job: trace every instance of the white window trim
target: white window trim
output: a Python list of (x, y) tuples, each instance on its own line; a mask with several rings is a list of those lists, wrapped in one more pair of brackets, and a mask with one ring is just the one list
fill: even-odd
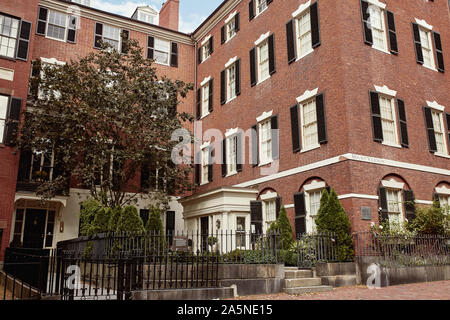
[(311, 0), (309, 0), (305, 3), (300, 5), (297, 10), (292, 13), (292, 17), (295, 18), (296, 18), (300, 15), (306, 10), (310, 7), (311, 3)]
[(386, 4), (381, 2), (378, 0), (367, 0), (369, 3), (370, 4), (380, 7), (381, 9), (385, 9), (386, 8)]
[(278, 196), (279, 195), (275, 192), (272, 192), (270, 191), (260, 196), (260, 199), (263, 201), (272, 200), (277, 198)]
[[(168, 48), (167, 46), (168, 52), (167, 50), (168, 58), (167, 63), (165, 63), (159, 62), (154, 59), (152, 60), (157, 64), (166, 66), (170, 66), (170, 58), (171, 52), (170, 48), (171, 50), (171, 41), (170, 41), (160, 38), (157, 39), (159, 40), (168, 42)], [(120, 49), (121, 47), (121, 43), (122, 39), (121, 38), (123, 37), (120, 37), (119, 46)], [(156, 48), (153, 48), (154, 51), (159, 51), (161, 50), (156, 50)], [(155, 38), (155, 47), (156, 45), (156, 39), (158, 38)], [(121, 31), (122, 33), (122, 28)]]
[[(227, 173), (225, 177), (229, 177), (237, 174), (237, 158), (238, 160), (237, 150), (236, 151), (236, 166), (235, 170), (231, 171), (228, 171), (229, 160), (231, 153), (230, 155), (231, 150), (230, 145), (230, 141), (235, 138), (238, 131), (238, 128), (234, 128), (236, 129), (229, 129), (226, 133), (226, 144), (227, 142), (226, 154), (225, 156), (227, 160), (226, 166), (227, 170)], [(235, 142), (238, 143), (238, 141)], [(237, 145), (236, 148), (237, 149)]]
[(255, 46), (260, 46), (270, 35), (270, 31), (266, 32), (268, 33), (261, 34), (259, 38), (254, 42)]
[[(67, 41), (69, 22), (69, 16), (67, 13), (51, 9), (48, 9), (48, 12), (46, 22), (45, 38), (62, 42), (66, 42)], [(49, 21), (50, 15), (50, 11), (56, 12), (60, 14), (64, 14), (66, 17), (66, 22), (64, 27), (65, 29), (64, 39), (60, 39), (49, 36), (48, 35), (48, 29), (50, 24)], [(60, 27), (62, 26), (57, 26)]]
[[(204, 172), (203, 171), (203, 154), (205, 149), (209, 148), (209, 147), (211, 143), (210, 141), (207, 141), (203, 143), (200, 148), (201, 150), (201, 166), (200, 164), (201, 169), (200, 186), (201, 186), (205, 185), (209, 183), (208, 179), (205, 180), (207, 181), (203, 181)], [(209, 169), (209, 162), (207, 166), (208, 167), (208, 171)], [(209, 171), (208, 173), (209, 176)]]
[(375, 5), (378, 6), (380, 8), (381, 14), (380, 12), (381, 17), (379, 18), (381, 18), (382, 28), (385, 40), (384, 43), (384, 47), (382, 48), (376, 47), (374, 43), (373, 43), (371, 47), (376, 50), (378, 50), (382, 52), (390, 55), (391, 54), (388, 49), (388, 40), (389, 42), (388, 36), (388, 32), (385, 17), (385, 9), (384, 11), (385, 5), (383, 7), (379, 5)]
[(227, 24), (236, 16), (237, 12), (238, 11), (235, 11), (231, 13), (225, 21), (225, 24)]
[(234, 32), (233, 36), (229, 37), (229, 32), (230, 24), (237, 14), (237, 11), (234, 11), (234, 12), (230, 14), (228, 18), (226, 19), (224, 23), (225, 23), (225, 43), (226, 43), (235, 37), (237, 33), (235, 29), (235, 34)]
[(204, 79), (200, 84), (201, 88), (202, 87), (208, 83), (211, 79), (211, 76), (207, 76), (209, 77), (205, 77)]
[(404, 189), (404, 183), (395, 181), (394, 179), (390, 179), (389, 181), (387, 180), (382, 180), (381, 182), (382, 186), (391, 189), (395, 189), (400, 190)]
[(441, 112), (444, 112), (445, 108), (443, 105), (441, 105), (435, 101), (431, 102), (430, 101), (426, 101), (427, 105), (431, 108)]
[[(300, 9), (300, 8), (295, 12), (293, 13), (294, 19), (295, 19), (294, 24), (295, 22), (295, 40), (296, 52), (300, 52), (300, 43), (298, 37), (298, 19), (310, 6), (310, 1), (308, 1), (308, 6)], [(312, 47), (312, 42), (311, 44), (311, 48), (306, 52), (296, 58), (296, 62), (302, 59), (308, 55), (314, 52), (314, 50)], [(294, 14), (295, 14), (297, 15), (294, 16)]]
[(311, 203), (310, 204), (311, 198), (310, 200), (311, 195), (310, 194), (314, 192), (325, 188), (327, 184), (323, 181), (320, 182), (314, 181), (309, 184), (303, 186), (303, 187), (305, 194), (305, 202), (306, 216), (305, 214), (306, 222), (306, 230), (309, 234), (309, 232), (314, 232), (313, 228), (313, 224), (314, 218), (318, 215), (312, 215), (310, 211)]
[(326, 187), (326, 183), (324, 181), (320, 181), (320, 182), (314, 180), (310, 183), (306, 185), (303, 186), (304, 191), (309, 192), (309, 191), (313, 191), (319, 189), (324, 189)]
[[(260, 58), (260, 49), (262, 45), (270, 45), (268, 43), (264, 43), (269, 40), (268, 39), (270, 35), (270, 31), (266, 32), (268, 33), (263, 34), (262, 33), (259, 39), (254, 42), (256, 47), (255, 50), (256, 50), (257, 78), (257, 82), (256, 86), (268, 79), (271, 78), (270, 71), (270, 69), (268, 75), (268, 76), (264, 78), (261, 77)], [(269, 68), (270, 66), (270, 56), (268, 62), (269, 64)]]
[[(260, 160), (260, 162), (258, 165), (259, 167), (264, 166), (273, 162), (273, 150), (271, 150), (271, 158), (267, 158), (262, 156), (262, 128), (261, 128), (263, 123), (269, 122), (270, 126), (271, 127), (270, 119), (266, 117), (264, 120), (258, 121), (258, 156)], [(271, 138), (272, 140), (272, 127), (271, 129), (270, 127)], [(272, 111), (269, 113), (272, 114)]]
[(445, 186), (441, 187), (436, 187), (435, 190), (437, 194), (441, 195), (450, 196), (450, 189)]
[(267, 119), (271, 117), (272, 117), (273, 111), (274, 110), (272, 110), (268, 112), (264, 112), (258, 117), (256, 119), (258, 123), (262, 122)]
[[(300, 96), (296, 98), (297, 102), (299, 106), (300, 118), (300, 122), (301, 128), (303, 128), (304, 119), (303, 118), (303, 103), (317, 96), (318, 92), (318, 88), (316, 88), (312, 90), (307, 90)], [(315, 144), (305, 147), (304, 135), (303, 134), (303, 129), (302, 129), (301, 140), (302, 150), (301, 148), (300, 153), (304, 153), (312, 150), (320, 148), (320, 143)]]
[(239, 128), (235, 128), (233, 129), (227, 129), (225, 134), (226, 138), (230, 137), (238, 133)]
[(450, 155), (448, 154), (449, 150), (448, 142), (449, 144), (450, 142), (447, 141), (447, 135), (445, 131), (444, 118), (444, 111), (439, 111), (438, 109), (434, 108), (435, 109), (434, 112), (438, 112), (439, 114), (440, 124), (443, 131), (443, 136), (445, 151), (445, 153), (437, 152), (436, 152), (433, 154), (440, 157), (449, 158), (450, 158)]
[[(394, 126), (394, 136), (396, 137), (397, 143), (389, 141), (385, 141), (387, 140), (383, 139), (382, 144), (391, 147), (399, 148), (401, 149), (402, 147), (399, 142), (399, 134), (398, 121), (399, 121), (397, 112), (397, 108), (395, 107), (396, 103), (394, 100), (392, 107), (392, 110)], [(383, 94), (385, 98), (388, 98), (392, 100), (393, 98), (395, 101), (395, 97), (384, 94)], [(382, 126), (382, 131), (383, 129), (383, 124)]]
[[(229, 75), (230, 71), (237, 59), (237, 57), (233, 57), (235, 58), (232, 58), (225, 64), (226, 70), (225, 74), (226, 78), (226, 100), (225, 104), (227, 104), (237, 98), (236, 92), (236, 88), (232, 97), (229, 96)], [(237, 84), (236, 81), (236, 67), (235, 70), (235, 89)]]
[[(391, 213), (389, 210), (389, 202), (388, 195), (386, 195), (388, 206), (388, 218), (390, 222), (390, 216), (395, 214), (395, 215), (399, 214), (399, 223), (400, 227), (404, 225), (406, 217), (405, 215), (404, 204), (404, 200), (402, 192), (401, 192), (403, 188), (402, 189), (398, 188), (387, 187), (387, 188), (386, 192), (391, 191), (396, 192), (398, 201), (398, 205), (399, 213), (395, 212)], [(393, 181), (393, 179), (390, 180)]]
[(201, 46), (204, 46), (209, 40), (212, 36), (213, 35), (208, 35), (208, 36), (204, 38), (205, 39), (201, 42)]
[[(209, 115), (210, 114), (209, 109), (209, 105), (207, 106), (206, 111), (207, 112), (203, 112), (204, 110), (204, 105), (203, 107), (204, 99), (204, 92), (206, 88), (206, 85), (208, 85), (208, 96), (209, 94), (210, 87), (209, 85), (209, 81), (206, 81), (201, 87), (201, 112), (202, 114), (200, 119), (202, 119)], [(208, 105), (209, 103), (209, 97), (208, 99)]]
[(389, 96), (394, 97), (396, 97), (397, 93), (397, 91), (389, 89), (386, 85), (383, 85), (382, 87), (375, 85), (374, 85), (376, 92)]
[(318, 92), (318, 88), (316, 88), (312, 90), (311, 91), (307, 90), (300, 96), (296, 98), (297, 102), (297, 103), (301, 103), (312, 98), (316, 96)]
[(267, 11), (269, 5), (268, 5), (266, 1), (266, 7), (262, 11), (258, 12), (258, 0), (255, 0), (254, 3), (255, 8), (254, 6), (255, 17), (254, 18), (258, 17), (260, 15), (264, 12)]
[(417, 24), (425, 29), (427, 29), (427, 31), (431, 31), (433, 30), (433, 26), (429, 24), (423, 19), (421, 19), (415, 18), (415, 20)]
[(229, 61), (225, 64), (225, 68), (228, 68), (237, 61), (237, 56), (234, 57), (229, 59)]

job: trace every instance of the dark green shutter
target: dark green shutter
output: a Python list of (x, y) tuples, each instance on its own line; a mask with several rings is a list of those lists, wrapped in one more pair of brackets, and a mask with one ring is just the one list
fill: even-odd
[(226, 96), (226, 73), (227, 73), (226, 69), (221, 71), (221, 96), (220, 94), (221, 100), (221, 105), (225, 104), (227, 99)]
[(237, 165), (236, 163), (237, 172), (242, 172), (243, 168), (243, 147), (244, 141), (242, 132), (238, 132), (237, 137), (236, 151), (237, 153)]
[(400, 99), (397, 99), (397, 106), (399, 118), (400, 130), (401, 144), (402, 146), (407, 148), (409, 147), (409, 143), (407, 127), (406, 114), (404, 101)]
[(269, 62), (269, 74), (271, 75), (275, 73), (276, 71), (275, 52), (275, 47), (274, 34), (273, 34), (269, 36), (268, 43)]
[(413, 220), (416, 216), (415, 205), (415, 199), (414, 192), (411, 190), (403, 190), (403, 198), (405, 206), (405, 215), (409, 222)]
[(252, 48), (250, 51), (250, 75), (251, 85), (252, 87), (256, 85), (257, 81), (256, 72), (256, 48)]
[(251, 0), (249, 3), (249, 21), (251, 21), (255, 16), (255, 7), (254, 3), (255, 4), (254, 0)]
[(148, 36), (147, 41), (147, 59), (153, 60), (154, 58), (154, 37)]
[(429, 148), (429, 152), (433, 153), (437, 152), (437, 147), (433, 122), (432, 116), (432, 112), (431, 108), (427, 107), (424, 107), (424, 113), (425, 121), (427, 132)]
[(272, 136), (271, 138), (272, 158), (273, 160), (277, 160), (280, 158), (279, 151), (280, 153), (279, 142), (279, 131), (278, 120), (278, 116), (273, 116), (271, 119), (271, 132)]
[(21, 60), (27, 61), (28, 57), (29, 50), (29, 46), (31, 30), (31, 23), (26, 21), (21, 20), (21, 26), (19, 39), (16, 57)]
[(394, 14), (391, 12), (386, 10), (386, 18), (388, 26), (388, 32), (390, 51), (391, 53), (397, 55), (398, 53), (398, 45), (397, 41), (396, 30)]
[(263, 221), (262, 216), (262, 201), (251, 201), (250, 204), (251, 220), (251, 224), (256, 226), (255, 227), (255, 233), (259, 235), (263, 233), (262, 224)]
[(178, 44), (174, 42), (172, 42), (171, 45), (171, 50), (170, 63), (171, 67), (178, 67)]
[(446, 113), (445, 115), (446, 119), (447, 128), (448, 136), (447, 134), (448, 138), (448, 142), (450, 145), (450, 113)]
[(288, 64), (290, 64), (296, 60), (296, 53), (295, 26), (295, 22), (292, 18), (286, 25), (286, 29), (287, 47)]
[(235, 17), (235, 32), (237, 33), (240, 29), (240, 13), (238, 12)]
[(196, 104), (196, 117), (198, 121), (200, 119), (202, 115), (201, 104), (201, 89), (200, 87), (197, 91)]
[(48, 13), (48, 9), (41, 7), (39, 7), (38, 19), (36, 31), (36, 34), (40, 35), (45, 36), (46, 31), (47, 19)]
[(445, 70), (443, 54), (441, 39), (440, 34), (436, 32), (433, 31), (433, 35), (435, 47), (435, 53), (437, 64), (438, 71), (442, 72), (442, 74)]
[(295, 193), (294, 196), (295, 219), (295, 231), (296, 235), (300, 235), (306, 233), (306, 213), (305, 198), (305, 194), (302, 192), (298, 193)]
[(22, 103), (22, 99), (12, 97), (10, 100), (9, 112), (8, 117), (6, 123), (4, 140), (4, 144), (8, 146), (15, 146), (17, 142), (17, 138), (18, 134), (19, 126), (20, 115)]
[(389, 219), (388, 214), (388, 207), (386, 189), (381, 187), (378, 189), (379, 201), (379, 207), (381, 210), (379, 211), (380, 217), (380, 223)]
[(210, 56), (214, 51), (214, 36), (211, 36), (210, 40), (209, 38), (209, 48)]
[(369, 45), (373, 45), (373, 40), (372, 31), (370, 25), (370, 14), (368, 10), (369, 6), (368, 2), (363, 0), (361, 0), (361, 11), (363, 28), (364, 40), (365, 44)]
[(373, 136), (373, 140), (376, 142), (383, 142), (383, 135), (382, 124), (380, 107), (379, 102), (379, 97), (378, 93), (370, 91), (370, 95), (371, 113), (372, 120)]
[(235, 63), (235, 92), (236, 96), (239, 96), (241, 92), (240, 79), (240, 59), (238, 59)]
[(209, 105), (208, 108), (209, 112), (213, 112), (213, 100), (214, 82), (212, 78), (209, 82), (209, 97), (208, 101)]
[(276, 219), (278, 219), (282, 204), (282, 199), (281, 197), (277, 197), (276, 200)]
[(252, 128), (251, 142), (252, 148), (252, 163), (253, 167), (258, 166), (259, 162), (259, 155), (258, 136), (258, 125), (254, 125)]
[(291, 120), (291, 128), (292, 140), (293, 152), (296, 153), (300, 151), (301, 150), (300, 135), (299, 121), (298, 104), (296, 104), (290, 108)]
[(324, 94), (320, 94), (316, 96), (316, 113), (317, 117), (318, 135), (318, 140), (320, 144), (326, 144), (327, 142), (327, 137), (326, 118), (325, 109)]
[(319, 14), (318, 5), (318, 1), (317, 1), (310, 6), (310, 16), (311, 30), (311, 34), (312, 48), (314, 49), (320, 46), (321, 42), (320, 33)]
[(221, 27), (221, 44), (224, 44), (225, 43), (226, 35), (226, 25), (225, 25)]
[(222, 177), (225, 177), (227, 174), (227, 153), (226, 142), (227, 138), (224, 138), (222, 141)]
[(94, 46), (96, 48), (101, 48), (100, 41), (102, 40), (103, 36), (103, 24), (99, 23), (95, 23), (95, 29)]
[(418, 24), (414, 23), (412, 23), (413, 35), (414, 42), (416, 55), (416, 60), (418, 64), (422, 64), (422, 66), (424, 62), (420, 35), (419, 28)]
[(212, 154), (214, 150), (213, 146), (210, 146), (208, 149), (208, 182), (212, 182), (213, 180), (213, 167)]
[[(69, 19), (69, 24), (67, 38), (67, 42), (70, 43), (76, 43), (77, 25), (77, 17), (73, 16), (70, 16)], [(129, 36), (129, 33), (128, 34)]]

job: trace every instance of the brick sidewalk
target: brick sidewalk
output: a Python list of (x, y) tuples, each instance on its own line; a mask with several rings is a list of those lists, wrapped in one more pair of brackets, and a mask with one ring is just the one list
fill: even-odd
[(262, 295), (239, 297), (233, 300), (450, 300), (450, 281), (439, 281), (437, 282), (421, 283), (401, 285), (378, 289), (369, 289), (365, 286), (336, 288), (328, 292), (299, 295), (288, 295), (284, 293), (267, 295)]

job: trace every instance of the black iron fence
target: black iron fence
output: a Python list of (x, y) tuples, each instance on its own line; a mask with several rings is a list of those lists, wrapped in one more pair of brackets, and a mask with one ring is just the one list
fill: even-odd
[(319, 262), (334, 262), (338, 260), (336, 238), (335, 234), (330, 232), (320, 232), (322, 233), (308, 234), (301, 234), (297, 235), (297, 266), (301, 268), (310, 268), (314, 266)]
[(450, 237), (446, 236), (436, 235), (388, 235), (378, 234), (374, 232), (358, 232), (353, 234), (354, 241), (355, 255), (358, 258), (368, 257), (373, 259), (382, 266), (387, 267), (418, 266), (450, 265)]

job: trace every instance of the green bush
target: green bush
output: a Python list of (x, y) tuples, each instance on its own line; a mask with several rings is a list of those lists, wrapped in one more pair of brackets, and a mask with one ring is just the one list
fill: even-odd
[(82, 203), (81, 207), (80, 216), (80, 234), (83, 236), (88, 236), (93, 234), (92, 227), (93, 229), (93, 223), (97, 214), (102, 207), (100, 203), (96, 199), (90, 198)]
[(407, 222), (406, 227), (409, 231), (415, 232), (419, 234), (447, 235), (450, 235), (450, 215), (446, 215), (443, 208), (440, 208), (438, 201), (434, 201), (433, 205), (430, 207), (416, 206), (416, 216), (414, 220)]
[(247, 250), (236, 249), (227, 253), (223, 254), (222, 258), (223, 258), (224, 263), (232, 263), (253, 264), (276, 264), (276, 259), (273, 253), (267, 252), (262, 253), (261, 251)]
[(286, 210), (284, 206), (282, 206), (279, 213), (278, 219), (272, 223), (267, 231), (267, 235), (270, 236), (276, 234), (277, 248), (280, 249), (280, 248), (285, 249), (290, 248), (294, 242), (293, 233), (292, 227), (288, 218)]
[(315, 220), (318, 232), (321, 233), (331, 232), (335, 234), (336, 238), (337, 252), (337, 257), (339, 261), (352, 261), (354, 256), (353, 245), (353, 241), (350, 228), (350, 221), (338, 198), (337, 193), (332, 189), (330, 195), (325, 189), (322, 194), (321, 203), (321, 207)]
[(298, 262), (298, 256), (296, 251), (289, 249), (287, 250), (280, 250), (278, 253), (278, 260), (283, 263), (287, 266), (297, 266)]
[(112, 209), (103, 207), (97, 211), (94, 219), (91, 226), (89, 235), (93, 235), (103, 233), (108, 233), (109, 231), (109, 224), (112, 213)]
[(139, 215), (136, 207), (132, 206), (128, 206), (124, 208), (124, 209), (118, 221), (116, 232), (126, 232), (141, 233), (145, 231), (144, 225), (142, 220)]
[(109, 222), (108, 228), (110, 232), (116, 232), (119, 220), (123, 213), (123, 209), (120, 207), (116, 207), (112, 209), (111, 216)]
[(161, 218), (161, 210), (153, 206), (150, 209), (150, 213), (148, 221), (147, 220), (146, 230), (151, 233), (152, 237), (151, 236), (150, 249), (152, 251), (157, 251), (161, 254), (165, 249), (166, 245), (166, 241)]

